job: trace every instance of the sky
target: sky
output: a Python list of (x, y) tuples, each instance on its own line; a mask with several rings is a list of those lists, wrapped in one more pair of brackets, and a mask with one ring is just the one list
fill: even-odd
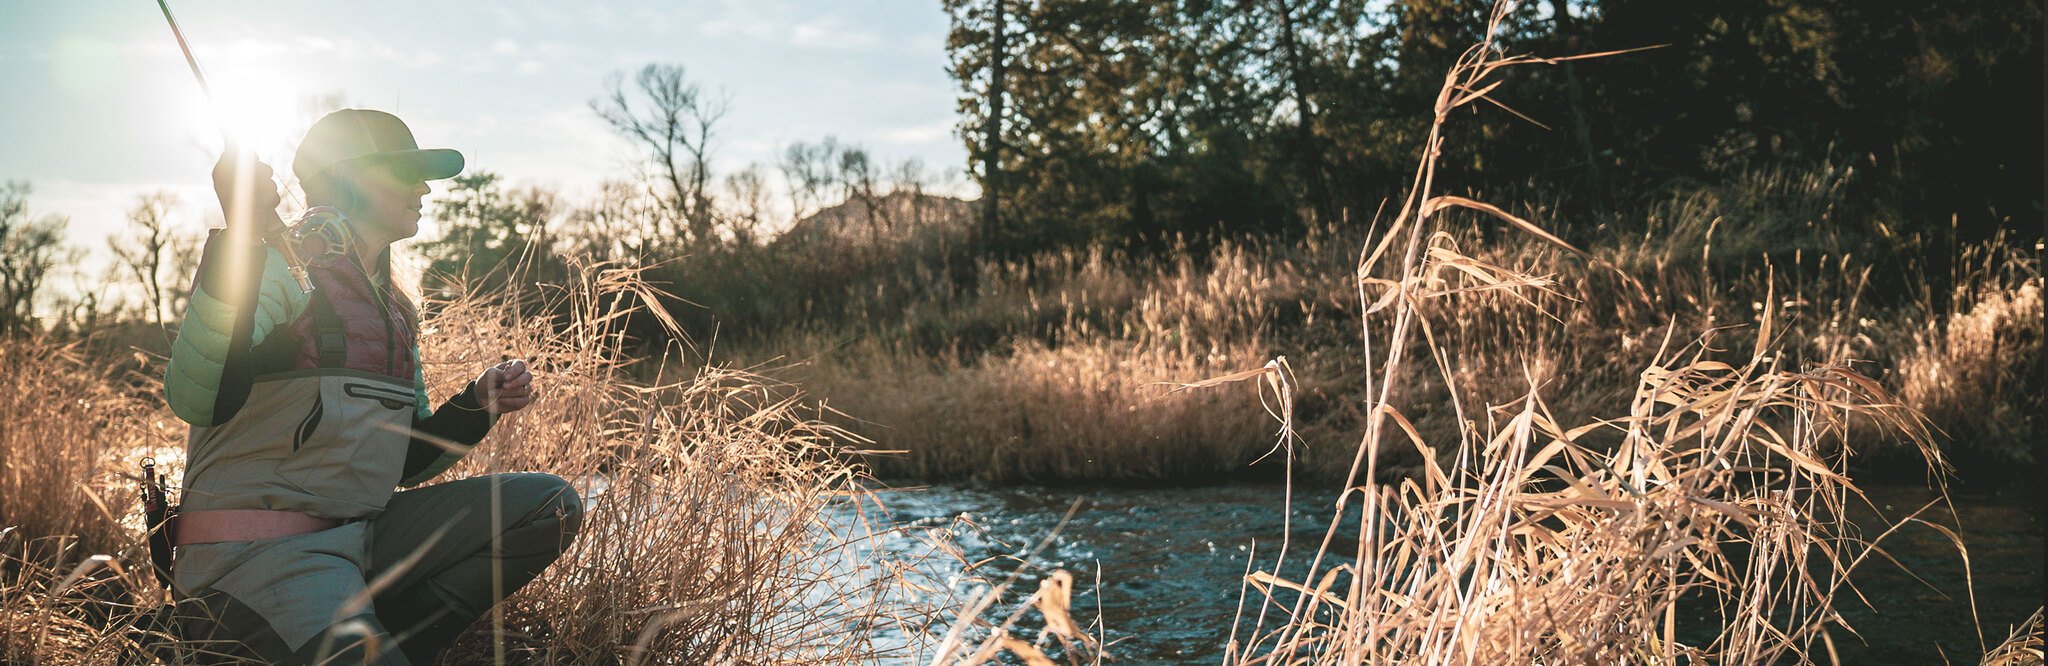
[[(313, 119), (309, 100), (338, 96), (348, 106), (389, 110), (407, 121), (422, 146), (454, 148), (466, 154), (470, 168), (496, 171), (512, 184), (559, 188), (573, 202), (605, 180), (630, 176), (640, 154), (596, 117), (587, 104), (608, 90), (608, 77), (655, 63), (679, 64), (707, 92), (726, 95), (730, 105), (714, 140), (714, 168), (726, 172), (755, 162), (771, 164), (784, 145), (830, 137), (865, 147), (885, 164), (917, 158), (954, 193), (967, 194), (965, 150), (954, 131), (957, 88), (945, 72), (947, 17), (936, 0), (785, 0), (404, 2), (389, 0), (255, 2), (220, 0), (171, 0), (172, 11), (207, 75), (226, 122), (281, 173), (289, 169), (290, 148)], [(199, 230), (218, 215), (207, 176), (221, 143), (216, 114), (202, 96), (157, 5), (143, 0), (0, 1), (0, 180), (31, 183), (30, 212), (67, 215), (73, 244), (91, 253), (73, 279), (98, 281), (93, 267), (106, 262), (106, 235), (120, 229), (140, 195), (165, 189), (182, 198), (173, 224)]]

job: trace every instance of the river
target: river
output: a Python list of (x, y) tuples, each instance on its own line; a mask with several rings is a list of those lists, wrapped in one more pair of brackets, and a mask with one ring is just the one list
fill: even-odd
[[(1248, 564), (1271, 570), (1284, 534), (1292, 534), (1285, 572), (1296, 575), (1325, 532), (1335, 493), (1297, 489), (1290, 524), (1282, 513), (1283, 487), (1273, 485), (1229, 484), (1194, 488), (1100, 488), (948, 485), (880, 491), (876, 496), (895, 525), (946, 530), (967, 561), (985, 561), (974, 574), (998, 580), (1016, 574), (1015, 590), (983, 617), (1002, 618), (1053, 569), (1065, 569), (1076, 577), (1072, 606), (1076, 619), (1109, 641), (1108, 653), (1125, 664), (1218, 663), (1230, 636)], [(1886, 540), (1884, 548), (1927, 583), (1875, 557), (1852, 578), (1876, 611), (1846, 595), (1836, 606), (1862, 637), (1836, 631), (1835, 644), (1844, 664), (1976, 663), (1983, 652), (1972, 624), (1962, 560), (1940, 532), (1915, 524)], [(2004, 493), (1955, 494), (1956, 515), (1934, 511), (1922, 516), (1955, 528), (1967, 544), (1985, 643), (1995, 645), (2042, 603), (2043, 532), (2037, 507), (2029, 496), (2009, 490)], [(1865, 488), (1875, 505), (1894, 518), (1936, 497), (1922, 487), (1889, 486)], [(924, 550), (915, 538), (892, 539), (890, 548)], [(1238, 635), (1247, 636), (1257, 612), (1248, 608)], [(1867, 508), (1853, 516), (1862, 526), (1879, 524)], [(1028, 613), (1020, 624), (1035, 630), (1042, 620)], [(957, 583), (959, 570), (938, 574)], [(1244, 602), (1255, 608), (1260, 598), (1255, 592)]]

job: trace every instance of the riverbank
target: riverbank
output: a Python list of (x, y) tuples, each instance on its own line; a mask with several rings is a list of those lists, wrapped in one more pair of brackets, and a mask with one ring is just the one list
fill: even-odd
[[(1248, 571), (1296, 572), (1330, 520), (1331, 484), (1303, 474), (1292, 512), (1284, 512), (1274, 487), (1239, 483), (1213, 488), (954, 487), (926, 495), (883, 493), (879, 499), (900, 513), (860, 531), (814, 532), (807, 528), (860, 499), (866, 471), (845, 444), (860, 441), (789, 400), (790, 387), (746, 373), (710, 372), (649, 385), (625, 377), (611, 310), (637, 300), (601, 298), (596, 276), (569, 302), (570, 320), (552, 322), (523, 317), (515, 306), (488, 298), (446, 303), (432, 311), (424, 352), (435, 391), (454, 390), (487, 355), (473, 340), (500, 340), (508, 353), (533, 359), (551, 394), (536, 410), (508, 419), (484, 451), (452, 472), (457, 475), (540, 469), (573, 478), (625, 475), (637, 483), (607, 488), (576, 551), (506, 608), (507, 624), (474, 633), (465, 648), (478, 656), (499, 648), (537, 658), (584, 662), (647, 650), (686, 657), (732, 648), (704, 641), (719, 626), (747, 627), (745, 650), (763, 657), (832, 654), (849, 663), (928, 653), (946, 629), (970, 617), (1001, 618), (1010, 608), (968, 605), (977, 584), (962, 575), (941, 576), (962, 588), (918, 588), (929, 579), (898, 576), (904, 567), (969, 574), (985, 582), (1021, 572), (1012, 590), (1029, 590), (1052, 568), (1076, 573), (1075, 615), (1103, 620), (1110, 653), (1212, 663), (1218, 636), (1228, 637)], [(0, 641), (11, 661), (96, 664), (122, 661), (128, 619), (162, 599), (145, 570), (125, 476), (136, 455), (153, 454), (176, 469), (180, 430), (155, 399), (64, 344), (12, 341), (0, 346), (13, 388), (0, 406), (0, 463), (4, 463), (5, 566), (0, 568)], [(1896, 576), (1863, 586), (1878, 611), (1863, 623), (1873, 656), (1940, 645), (1950, 655), (1970, 653), (1954, 624), (1958, 557), (1921, 527), (1907, 526), (1893, 551), (1936, 587), (1923, 593)], [(2007, 603), (2038, 598), (2039, 517), (2023, 518), (2002, 498), (1978, 504), (1964, 495), (1959, 507), (1987, 641), (1996, 643)], [(1241, 630), (1249, 637), (1285, 624), (1277, 610), (1260, 611), (1254, 589)], [(896, 538), (933, 527), (953, 533), (954, 553)], [(1088, 496), (1078, 514), (1038, 555), (1031, 554), (1077, 495)], [(683, 615), (646, 612), (651, 608), (682, 608), (703, 599), (720, 600), (714, 611)], [(1886, 502), (1887, 517), (1927, 499), (1917, 490)], [(1182, 412), (1199, 427), (1220, 406)], [(1289, 541), (1290, 563), (1272, 568), (1283, 537)], [(52, 404), (90, 407), (85, 421)], [(1843, 596), (1836, 604), (1852, 619), (1857, 605)]]
[[(1107, 250), (1057, 251), (1010, 263), (979, 263), (975, 280), (904, 287), (886, 273), (848, 289), (841, 316), (798, 325), (766, 338), (730, 334), (713, 355), (724, 362), (763, 368), (845, 415), (834, 423), (894, 454), (869, 459), (878, 474), (895, 479), (1057, 483), (1189, 483), (1280, 477), (1277, 415), (1291, 418), (1296, 474), (1339, 479), (1355, 459), (1383, 349), (1367, 349), (1360, 334), (1385, 335), (1383, 285), (1356, 283), (1353, 276), (1374, 223), (1356, 220), (1291, 237), (1203, 242), (1147, 260)], [(1881, 205), (1846, 200), (1854, 170), (1824, 166), (1759, 172), (1725, 185), (1681, 185), (1587, 219), (1553, 219), (1540, 204), (1515, 212), (1546, 227), (1602, 230), (1578, 234), (1579, 254), (1509, 231), (1492, 217), (1454, 208), (1437, 214), (1430, 288), (1441, 293), (1418, 307), (1425, 334), (1410, 336), (1396, 403), (1423, 440), (1441, 444), (1487, 428), (1490, 409), (1534, 391), (1564, 424), (1625, 416), (1645, 369), (1682, 358), (1745, 365), (1759, 349), (1785, 370), (1838, 364), (1875, 379), (1890, 397), (1920, 413), (1962, 483), (1998, 484), (2038, 473), (2041, 430), (2042, 284), (2038, 242), (2002, 237), (1974, 245), (1886, 234)], [(1893, 480), (1925, 479), (1926, 463), (1883, 428), (1857, 427), (1845, 443), (1854, 471)], [(1270, 385), (1249, 381), (1188, 391), (1188, 385), (1255, 369), (1282, 357), (1287, 366), (1288, 414)], [(1381, 443), (1392, 470), (1414, 470), (1413, 449)], [(1490, 273), (1479, 266), (1508, 267), (1529, 279)], [(862, 290), (891, 297), (864, 302)]]

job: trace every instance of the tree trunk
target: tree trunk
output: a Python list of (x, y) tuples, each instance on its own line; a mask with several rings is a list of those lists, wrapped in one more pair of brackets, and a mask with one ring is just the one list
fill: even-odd
[(979, 241), (979, 254), (987, 256), (1000, 229), (998, 224), (1001, 171), (1000, 158), (1002, 121), (1005, 100), (1004, 77), (1007, 57), (1006, 30), (1007, 13), (1003, 0), (991, 0), (992, 18), (989, 57), (990, 74), (984, 144), (982, 148), (983, 186), (981, 231)]
[[(1590, 134), (1590, 123), (1585, 113), (1586, 102), (1580, 78), (1575, 71), (1575, 62), (1566, 60), (1563, 64), (1567, 87), (1568, 101), (1574, 125), (1574, 138), (1588, 168), (1593, 191), (1604, 193), (1603, 171), (1592, 145)], [(1583, 41), (1569, 7), (1569, 0), (1550, 0), (1554, 20), (1568, 52), (1560, 55), (1577, 55), (1583, 48)]]
[(1313, 126), (1313, 118), (1309, 103), (1309, 86), (1303, 61), (1297, 41), (1292, 9), (1287, 0), (1276, 0), (1279, 9), (1281, 46), (1286, 58), (1292, 95), (1297, 108), (1297, 139), (1303, 152), (1300, 163), (1310, 205), (1319, 219), (1328, 216), (1329, 204), (1321, 150)]

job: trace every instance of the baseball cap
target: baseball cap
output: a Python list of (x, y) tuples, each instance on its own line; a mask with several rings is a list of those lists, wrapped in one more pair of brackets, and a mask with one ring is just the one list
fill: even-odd
[(464, 168), (464, 157), (453, 149), (420, 149), (412, 133), (400, 119), (386, 112), (364, 109), (344, 109), (327, 114), (309, 128), (296, 153), (292, 166), (294, 174), (302, 181), (310, 180), (338, 166), (368, 163), (394, 164), (424, 181), (454, 177)]

